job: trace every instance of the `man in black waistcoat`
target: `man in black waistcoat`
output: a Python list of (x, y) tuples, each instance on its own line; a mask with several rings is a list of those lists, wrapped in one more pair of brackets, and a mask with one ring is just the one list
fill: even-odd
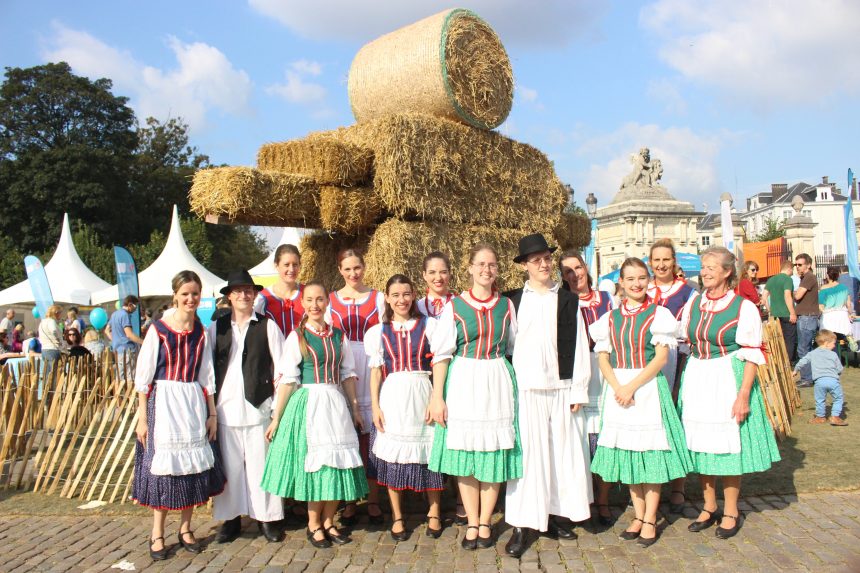
[(534, 530), (554, 538), (572, 539), (576, 537), (570, 522), (584, 521), (590, 517), (590, 504), (593, 499), (583, 405), (588, 403), (588, 384), (591, 372), (587, 334), (578, 305), (578, 298), (555, 282), (552, 254), (555, 250), (541, 234), (533, 234), (519, 240), (519, 254), (513, 262), (521, 264), (528, 277), (524, 287), (504, 294), (513, 301), (516, 310), (517, 330), (512, 359), (518, 387), (518, 418), (523, 457), (523, 478), (507, 481), (505, 512), (505, 521), (514, 527), (505, 552), (519, 558), (529, 545), (528, 530)]
[(262, 287), (255, 285), (247, 269), (229, 273), (227, 285), (220, 291), (230, 302), (232, 311), (211, 323), (208, 332), (210, 343), (214, 350), (214, 367), (216, 382), (216, 404), (218, 424), (218, 436), (227, 482), (224, 493), (214, 498), (214, 518), (225, 520), (216, 538), (217, 543), (229, 543), (241, 534), (241, 515), (247, 515), (258, 522), (262, 534), (271, 542), (281, 541), (283, 533), (278, 524), (284, 517), (282, 499), (264, 491), (260, 486), (265, 464), (268, 443), (265, 438), (265, 431), (271, 420), (272, 400), (275, 385), (279, 376), (277, 371), (284, 345), (283, 335), (275, 323), (253, 311), (255, 298)]

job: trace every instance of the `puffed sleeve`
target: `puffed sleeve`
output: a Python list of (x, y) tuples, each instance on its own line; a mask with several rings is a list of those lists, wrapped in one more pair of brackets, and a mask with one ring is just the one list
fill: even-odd
[(742, 300), (736, 334), (736, 341), (741, 347), (735, 355), (739, 360), (748, 361), (757, 364), (765, 364), (766, 360), (761, 348), (762, 346), (762, 324), (760, 315), (755, 305), (747, 299)]
[(216, 391), (213, 357), (213, 344), (210, 342), (215, 339), (209, 337), (208, 331), (204, 335), (204, 346), (201, 355), (201, 365), (198, 374), (198, 382), (205, 392), (209, 395), (214, 395)]
[(283, 376), (282, 365), (282, 357), (284, 350), (285, 340), (283, 334), (277, 324), (271, 320), (267, 320), (267, 336), (270, 353), (274, 367), (273, 378), (273, 382), (276, 386)]
[(265, 313), (265, 308), (266, 304), (265, 298), (262, 294), (262, 292), (259, 292), (255, 299), (253, 308), (254, 312), (261, 315)]
[(377, 290), (377, 297), (376, 304), (380, 319), (381, 320), (383, 315), (385, 311), (385, 296), (383, 292)]
[(279, 384), (297, 384), (301, 382), (301, 373), (300, 366), (302, 362), (301, 350), (299, 344), (298, 332), (294, 331), (288, 335), (283, 346), (280, 363), (276, 368), (281, 374)]
[(589, 344), (588, 333), (581, 312), (577, 312), (577, 333), (574, 365), (570, 388), (570, 404), (586, 404), (589, 402), (588, 393), (588, 388), (591, 376), (590, 342)]
[(595, 344), (594, 349), (594, 353), (605, 352), (611, 354), (613, 351), (609, 333), (610, 324), (609, 320), (612, 313), (606, 313), (592, 324), (588, 331)]
[(688, 335), (688, 328), (693, 305), (698, 303), (699, 297), (698, 293), (694, 293), (683, 306), (681, 318), (678, 325), (678, 338), (683, 341), (689, 342)]
[(427, 327), (431, 345), (431, 350), (434, 355), (431, 363), (434, 364), (451, 359), (456, 349), (456, 330), (455, 326), (453, 305), (449, 303), (444, 306), (441, 315), (436, 319), (428, 319)]
[(373, 368), (381, 367), (384, 363), (383, 347), (382, 340), (382, 324), (377, 324), (367, 330), (364, 336), (364, 349), (368, 359), (368, 367)]
[(348, 339), (344, 335), (342, 342), (340, 372), (340, 380), (342, 381), (348, 378), (354, 377), (356, 376), (355, 367), (355, 360)]
[(149, 329), (139, 350), (136, 362), (136, 368), (134, 380), (136, 391), (143, 393), (147, 393), (154, 378), (158, 358), (159, 344), (159, 338), (156, 329), (153, 327)]
[(507, 340), (506, 352), (504, 353), (508, 356), (513, 356), (515, 344), (516, 335), (518, 328), (518, 326), (515, 307), (510, 299), (504, 298), (507, 301), (510, 319), (510, 325)]
[(650, 326), (651, 342), (652, 345), (663, 345), (672, 348), (677, 347), (677, 342), (679, 322), (669, 310), (663, 307), (658, 306), (655, 313), (655, 317)]

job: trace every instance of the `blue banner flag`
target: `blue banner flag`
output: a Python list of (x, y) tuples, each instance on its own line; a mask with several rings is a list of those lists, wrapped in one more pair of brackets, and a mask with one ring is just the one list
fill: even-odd
[(48, 307), (54, 304), (52, 294), (46, 273), (43, 265), (38, 257), (31, 255), (24, 257), (24, 263), (28, 279), (34, 298), (35, 303), (41, 317), (46, 317)]
[(216, 303), (217, 299), (213, 297), (201, 297), (196, 313), (203, 326), (208, 328), (212, 321), (213, 314), (216, 310)]
[(595, 281), (597, 278), (597, 267), (595, 253), (595, 248), (597, 229), (597, 222), (596, 218), (592, 218), (590, 222), (591, 227), (590, 234), (590, 243), (585, 247), (583, 255), (587, 271)]
[(844, 208), (844, 214), (846, 234), (846, 262), (850, 276), (855, 279), (860, 280), (860, 266), (858, 266), (858, 245), (851, 193), (853, 182), (853, 173), (851, 169), (848, 169), (848, 199)]
[[(121, 305), (127, 295), (133, 295), (139, 298), (138, 276), (134, 260), (130, 253), (124, 248), (115, 246), (114, 251), (117, 275), (117, 279), (118, 297)], [(132, 329), (136, 335), (140, 337), (140, 309), (131, 314)]]

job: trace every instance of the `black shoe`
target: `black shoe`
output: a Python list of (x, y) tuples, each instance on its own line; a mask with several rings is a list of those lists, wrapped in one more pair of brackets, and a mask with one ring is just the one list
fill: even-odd
[(198, 554), (202, 552), (202, 548), (199, 543), (195, 540), (191, 542), (186, 542), (184, 538), (189, 535), (193, 538), (193, 534), (190, 530), (185, 532), (179, 532), (178, 537), (179, 542), (182, 547), (187, 551), (191, 553)]
[(486, 528), (490, 530), (490, 535), (487, 537), (481, 537), (479, 534), (476, 540), (477, 544), (477, 547), (484, 548), (489, 548), (494, 546), (495, 542), (491, 525), (487, 524), (479, 524), (479, 532), (481, 527)]
[[(333, 543), (340, 545), (344, 545), (349, 543), (353, 540), (345, 534), (341, 534), (339, 530), (333, 525), (332, 525), (325, 529), (325, 534), (328, 539)], [(333, 530), (334, 534), (331, 534)]]
[[(405, 541), (409, 538), (410, 534), (405, 526), (405, 522), (402, 518), (400, 519), (395, 519), (392, 523), (392, 527), (389, 531), (391, 537), (395, 542)], [(403, 530), (399, 532), (395, 532), (393, 529), (394, 525), (399, 522), (403, 523)]]
[(708, 514), (708, 518), (704, 521), (695, 521), (688, 525), (688, 531), (693, 532), (699, 532), (708, 528), (721, 519), (721, 515), (717, 508), (713, 511), (705, 510), (703, 507), (702, 511)]
[(722, 517), (727, 517), (733, 519), (736, 524), (731, 528), (726, 529), (718, 526), (715, 531), (715, 536), (720, 539), (728, 539), (734, 536), (738, 533), (740, 527), (739, 520), (739, 516), (732, 516), (727, 514)]
[[(686, 500), (686, 496), (684, 491), (676, 491), (671, 491), (670, 498), (669, 511), (673, 514), (682, 514), (685, 506)], [(684, 499), (679, 503), (671, 503), (671, 496), (676, 495), (681, 495)]]
[[(640, 533), (639, 531), (634, 532), (626, 530), (619, 534), (619, 538), (626, 541), (634, 540), (638, 538)], [(638, 518), (634, 518), (633, 521), (634, 522), (638, 521), (642, 523), (646, 523)]]
[(643, 538), (641, 535), (641, 531), (636, 543), (639, 546), (645, 548), (649, 547), (654, 544), (657, 540), (657, 530), (656, 523), (642, 521), (643, 525), (650, 525), (654, 527), (655, 531), (655, 536), (652, 538)]
[(274, 522), (258, 522), (258, 526), (261, 532), (268, 542), (279, 542), (283, 540), (284, 536), (283, 530)]
[[(441, 535), (443, 531), (442, 522), (441, 518), (437, 516), (433, 516), (427, 515), (426, 535), (435, 539), (438, 539)], [(440, 526), (437, 530), (430, 527), (431, 520), (436, 520)]]
[(219, 544), (224, 544), (232, 542), (240, 536), (241, 532), (241, 517), (237, 517), (233, 519), (224, 521), (220, 528), (215, 540)]
[[(373, 525), (382, 525), (385, 521), (385, 516), (380, 507), (378, 503), (369, 502), (367, 503), (368, 519), (369, 523)], [(375, 506), (380, 512), (379, 514), (375, 515), (371, 514), (369, 510), (371, 506)]]
[[(470, 550), (471, 551), (477, 549), (477, 538), (473, 539), (468, 539), (465, 534), (461, 542), (461, 547), (466, 550)], [(466, 535), (470, 529), (474, 529), (479, 530), (479, 526), (467, 526), (466, 531)]]
[(523, 528), (515, 527), (511, 537), (505, 546), (505, 553), (516, 558), (520, 558), (526, 550), (528, 546), (528, 534), (527, 536), (528, 528)]
[(565, 524), (557, 520), (554, 516), (550, 516), (546, 533), (544, 535), (552, 539), (576, 539), (577, 536), (572, 527), (569, 527)]
[(328, 548), (332, 546), (332, 543), (327, 536), (324, 535), (323, 539), (319, 540), (315, 539), (315, 534), (324, 528), (320, 527), (312, 531), (308, 527), (307, 532), (307, 538), (314, 548)]
[(456, 504), (455, 516), (453, 522), (456, 525), (467, 525), (468, 521), (468, 517), (465, 514), (465, 510), (463, 504)]
[[(615, 522), (611, 514), (610, 507), (608, 504), (596, 504), (597, 509), (598, 507), (597, 520), (601, 526), (608, 527), (612, 526)], [(605, 516), (600, 513), (600, 508), (606, 508), (610, 515), (609, 516)]]
[[(168, 550), (163, 537), (159, 537), (154, 539), (150, 539), (150, 543), (149, 552), (150, 556), (153, 561), (159, 561), (167, 559)], [(159, 540), (163, 541), (162, 542), (162, 548), (159, 550), (153, 550), (153, 544)]]
[[(348, 527), (354, 526), (357, 522), (357, 507), (354, 502), (346, 503), (340, 517), (340, 521), (341, 525)], [(351, 508), (353, 513), (349, 516), (345, 515), (346, 511)]]

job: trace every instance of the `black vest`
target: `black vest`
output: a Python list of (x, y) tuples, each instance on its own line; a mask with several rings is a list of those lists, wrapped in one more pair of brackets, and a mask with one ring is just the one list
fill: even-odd
[[(577, 333), (577, 320), (579, 301), (579, 297), (571, 294), (569, 291), (559, 288), (558, 293), (557, 318), (557, 343), (559, 374), (559, 378), (563, 380), (572, 378), (575, 356)], [(517, 313), (523, 294), (523, 288), (504, 293), (513, 303)]]
[[(259, 407), (263, 402), (274, 394), (273, 375), (274, 369), (273, 360), (270, 352), (267, 331), (268, 318), (257, 314), (257, 320), (250, 320), (245, 334), (244, 349), (242, 355), (242, 371), (244, 382), (245, 399), (255, 407)], [(227, 370), (232, 342), (231, 313), (217, 319), (216, 326), (214, 365), (216, 388), (216, 401), (218, 400)]]

